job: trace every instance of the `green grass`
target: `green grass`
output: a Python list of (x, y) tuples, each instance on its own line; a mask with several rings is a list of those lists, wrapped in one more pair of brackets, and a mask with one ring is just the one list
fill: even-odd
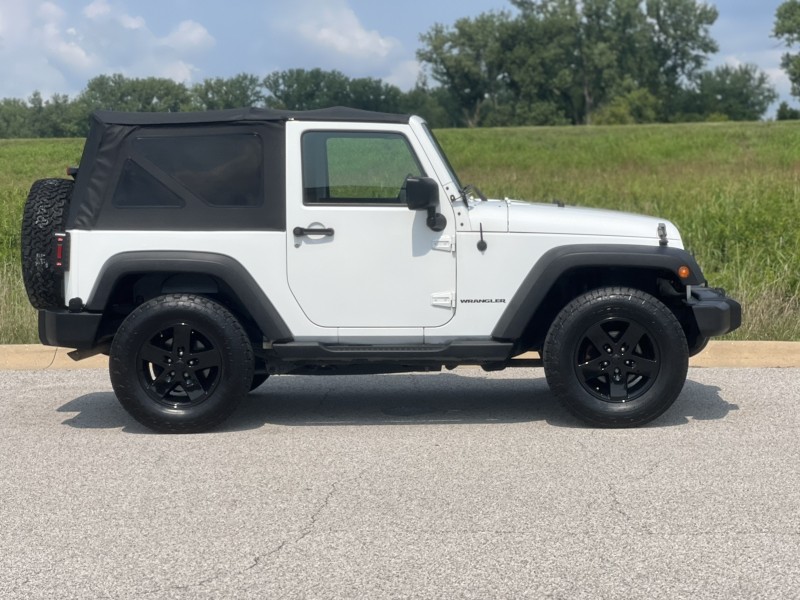
[(800, 123), (707, 124), (572, 128), (528, 128), (442, 131), (436, 132), (463, 182), (477, 184), (487, 196), (539, 200), (561, 199), (570, 204), (610, 208), (657, 216), (673, 221), (680, 228), (686, 247), (694, 253), (711, 285), (725, 287), (744, 306), (744, 324), (730, 339), (800, 340)]
[(34, 180), (49, 177), (64, 177), (66, 166), (78, 164), (84, 140), (68, 139), (64, 140), (0, 140), (0, 344), (17, 343), (32, 343), (38, 341), (36, 314), (28, 302), (22, 281), (20, 266), (20, 226), (23, 205), (31, 184)]
[[(534, 200), (562, 199), (570, 204), (611, 208), (658, 216), (675, 222), (712, 285), (724, 287), (744, 305), (744, 326), (730, 337), (735, 339), (800, 340), (800, 123), (771, 123), (664, 125), (621, 127), (482, 129), (436, 131), (463, 183), (475, 183), (486, 195)], [(19, 273), (19, 226), (22, 204), (33, 179), (62, 175), (66, 165), (78, 163), (83, 140), (0, 141), (0, 343), (35, 342), (35, 313), (27, 304)]]

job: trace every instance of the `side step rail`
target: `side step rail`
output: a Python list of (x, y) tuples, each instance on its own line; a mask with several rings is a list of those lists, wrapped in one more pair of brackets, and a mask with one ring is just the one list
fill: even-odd
[(416, 364), (439, 364), (454, 362), (461, 364), (495, 362), (501, 362), (509, 359), (513, 350), (513, 343), (486, 341), (456, 342), (440, 345), (425, 344), (403, 345), (379, 345), (325, 344), (313, 342), (274, 343), (273, 350), (278, 357), (287, 362), (361, 363), (406, 362)]

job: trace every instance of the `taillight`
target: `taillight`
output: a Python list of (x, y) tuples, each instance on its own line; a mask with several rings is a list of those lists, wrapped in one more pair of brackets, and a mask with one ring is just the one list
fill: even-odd
[(56, 271), (60, 272), (69, 271), (69, 233), (54, 233), (56, 247), (55, 248), (55, 258), (54, 267)]

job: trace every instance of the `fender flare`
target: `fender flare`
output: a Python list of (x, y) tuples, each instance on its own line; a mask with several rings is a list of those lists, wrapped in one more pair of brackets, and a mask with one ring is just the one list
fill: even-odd
[(587, 244), (556, 247), (544, 253), (531, 269), (519, 287), (501, 316), (492, 333), (494, 340), (515, 340), (519, 338), (558, 279), (564, 274), (574, 269), (586, 267), (627, 267), (637, 269), (655, 269), (672, 273), (676, 278), (679, 267), (689, 266), (690, 276), (681, 280), (687, 285), (706, 285), (702, 271), (692, 255), (683, 249), (660, 246), (648, 246), (613, 244)]
[(101, 269), (94, 287), (85, 307), (88, 311), (104, 311), (111, 294), (122, 277), (132, 274), (164, 273), (168, 272), (201, 274), (210, 275), (222, 281), (236, 292), (239, 300), (248, 311), (265, 336), (272, 341), (287, 341), (293, 338), (291, 332), (267, 296), (244, 266), (236, 260), (226, 255), (216, 253), (189, 251), (132, 251), (117, 254), (109, 258)]

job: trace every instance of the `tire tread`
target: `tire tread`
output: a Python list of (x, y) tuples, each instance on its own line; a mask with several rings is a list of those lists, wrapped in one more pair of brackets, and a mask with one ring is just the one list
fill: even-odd
[[(253, 379), (254, 355), (251, 342), (245, 330), (233, 314), (221, 304), (206, 297), (187, 294), (170, 294), (153, 299), (140, 306), (127, 317), (116, 333), (110, 352), (109, 369), (112, 385), (121, 404), (138, 422), (155, 431), (167, 433), (197, 433), (215, 428), (229, 417), (249, 390)], [(227, 354), (239, 349), (245, 354), (241, 357), (241, 372), (238, 381), (233, 382), (234, 391), (218, 409), (193, 418), (169, 419), (147, 410), (138, 396), (139, 386), (135, 373), (131, 373), (129, 358), (131, 351), (135, 356), (136, 350), (128, 347), (142, 320), (158, 312), (172, 309), (181, 309), (203, 313), (217, 323), (224, 332), (227, 344), (224, 348)]]
[[(563, 308), (552, 323), (545, 340), (542, 351), (545, 373), (548, 384), (554, 394), (571, 413), (588, 424), (601, 427), (634, 427), (650, 422), (664, 413), (673, 403), (683, 386), (688, 368), (688, 348), (683, 329), (671, 311), (659, 300), (643, 291), (633, 288), (615, 286), (592, 290), (574, 299)], [(645, 411), (625, 416), (612, 417), (593, 413), (576, 399), (570, 385), (575, 379), (572, 363), (563, 364), (559, 358), (563, 351), (563, 344), (568, 343), (563, 334), (577, 317), (614, 298), (619, 298), (639, 304), (651, 310), (654, 319), (666, 329), (667, 335), (680, 343), (673, 356), (666, 357), (662, 356), (662, 360), (678, 361), (676, 365), (678, 376), (674, 381), (667, 381), (667, 390), (662, 399), (650, 403)]]
[(43, 179), (35, 182), (32, 186), (24, 207), (21, 229), (21, 265), (24, 285), (30, 302), (36, 309), (56, 308), (64, 304), (63, 285), (63, 276), (55, 270), (55, 246), (53, 237), (56, 232), (64, 231), (69, 205), (75, 182), (65, 179)]

